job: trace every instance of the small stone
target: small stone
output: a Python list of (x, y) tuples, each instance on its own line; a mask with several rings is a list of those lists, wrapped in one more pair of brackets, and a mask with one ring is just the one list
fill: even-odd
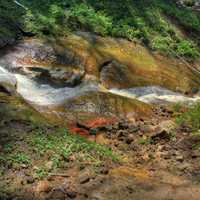
[(161, 157), (165, 159), (166, 160), (170, 159), (171, 155), (167, 152), (163, 152), (161, 155)]
[(200, 151), (196, 150), (193, 152), (192, 151), (191, 157), (194, 158), (200, 158)]
[(39, 168), (37, 166), (33, 166), (33, 170), (38, 170)]
[(39, 181), (35, 189), (35, 191), (39, 193), (42, 192), (47, 192), (51, 191), (52, 188), (49, 182), (47, 181)]
[(91, 177), (90, 171), (86, 171), (88, 170), (84, 171), (83, 171), (81, 175), (79, 177), (79, 182), (80, 184), (84, 184), (90, 181)]
[(25, 169), (28, 168), (28, 165), (24, 164), (21, 164), (21, 167)]
[(29, 176), (30, 177), (26, 177), (28, 178), (26, 179), (28, 184), (31, 184), (35, 182), (35, 179), (33, 177)]
[(119, 138), (123, 137), (127, 135), (127, 131), (121, 130), (120, 129), (117, 133), (117, 137)]
[(116, 130), (119, 129), (119, 123), (116, 123), (112, 125), (112, 128)]
[(79, 184), (84, 184), (90, 181), (90, 177), (86, 176), (82, 177), (81, 177), (79, 182), (81, 183)]
[(112, 131), (113, 127), (112, 125), (108, 125), (105, 127), (107, 131)]
[(163, 151), (165, 148), (165, 146), (163, 145), (158, 145), (157, 150), (159, 151)]
[(105, 167), (99, 171), (101, 172), (99, 173), (106, 175), (109, 173), (109, 169)]
[(76, 156), (74, 155), (70, 155), (68, 159), (69, 159), (70, 162), (72, 162), (76, 160)]
[(64, 192), (61, 190), (55, 189), (57, 190), (53, 190), (50, 194), (48, 198), (48, 199), (61, 200), (65, 200), (66, 199), (65, 196)]
[(51, 170), (53, 169), (53, 165), (54, 165), (53, 161), (50, 161), (45, 164), (46, 169), (50, 171)]
[(129, 128), (129, 124), (127, 122), (123, 121), (121, 122), (119, 122), (119, 129), (128, 129)]
[(159, 142), (161, 140), (165, 140), (169, 141), (170, 139), (170, 135), (166, 130), (162, 130), (161, 132), (154, 133), (151, 137), (151, 139), (155, 142)]
[(126, 140), (127, 145), (128, 144), (131, 144), (134, 140), (134, 135), (133, 134), (129, 134)]
[(140, 131), (144, 133), (148, 133), (154, 131), (155, 127), (150, 125), (143, 125), (142, 127), (141, 125)]
[(132, 126), (129, 128), (131, 133), (134, 133), (139, 131), (140, 129), (140, 128), (136, 126)]
[(184, 158), (182, 155), (178, 155), (177, 157), (176, 155), (176, 160), (180, 162), (183, 162)]
[(66, 192), (67, 196), (72, 199), (76, 198), (77, 194), (75, 191), (71, 190), (70, 190)]
[(189, 168), (190, 168), (190, 164), (186, 163), (184, 163), (178, 166), (179, 170), (183, 171)]

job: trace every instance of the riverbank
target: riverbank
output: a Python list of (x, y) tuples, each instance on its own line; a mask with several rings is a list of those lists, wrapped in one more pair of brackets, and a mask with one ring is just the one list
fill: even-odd
[[(141, 118), (132, 122), (124, 120), (103, 126), (96, 130), (95, 134), (86, 137), (85, 139), (77, 135), (70, 133), (65, 129), (54, 126), (48, 123), (33, 111), (30, 114), (30, 109), (21, 101), (17, 102), (15, 97), (15, 104), (10, 100), (13, 98), (1, 93), (1, 113), (6, 112), (1, 122), (0, 165), (1, 178), (0, 179), (0, 197), (5, 200), (10, 199), (60, 199), (130, 199), (135, 198), (139, 200), (147, 198), (157, 200), (169, 198), (180, 200), (191, 198), (195, 200), (199, 198), (199, 183), (200, 185), (199, 172), (200, 167), (199, 162), (200, 155), (199, 152), (199, 132), (192, 131), (189, 126), (178, 126), (175, 122), (177, 117), (188, 109), (183, 107), (163, 106), (158, 107), (153, 111), (155, 117), (150, 119)], [(91, 132), (88, 127), (82, 126), (82, 129)], [(12, 102), (9, 106), (8, 102)]]

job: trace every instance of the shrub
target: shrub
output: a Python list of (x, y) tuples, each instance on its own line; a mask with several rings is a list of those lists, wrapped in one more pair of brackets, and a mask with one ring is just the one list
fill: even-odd
[(111, 32), (112, 26), (112, 18), (107, 16), (104, 12), (100, 11), (97, 11), (97, 12), (91, 7), (85, 4), (78, 4), (80, 5), (75, 5), (75, 6), (71, 8), (67, 15), (68, 15), (68, 22), (70, 23), (71, 20), (75, 22), (75, 24), (73, 24), (75, 29), (79, 28), (88, 29), (93, 32), (98, 33), (102, 35), (107, 35)]
[(189, 7), (191, 7), (195, 5), (196, 0), (184, 0), (184, 4)]
[(192, 106), (188, 111), (184, 113), (176, 119), (177, 122), (180, 126), (185, 125), (189, 127), (194, 131), (199, 130), (200, 128), (200, 102), (198, 102), (198, 103)]
[(194, 44), (190, 41), (186, 40), (182, 40), (181, 42), (177, 44), (177, 54), (184, 57), (188, 58), (193, 59), (197, 58), (199, 55), (199, 53), (197, 49)]
[(174, 42), (173, 41), (170, 37), (168, 37), (156, 36), (152, 41), (152, 47), (154, 50), (158, 50), (162, 52), (164, 52), (168, 54), (171, 54), (170, 49), (173, 49), (173, 46), (172, 46)]
[(32, 1), (24, 0), (19, 1), (28, 9), (27, 11), (23, 10), (13, 2), (8, 2), (0, 0), (0, 23), (2, 19), (5, 21), (0, 29), (0, 36), (5, 35), (9, 36), (13, 30), (8, 30), (7, 25), (11, 22), (24, 23), (24, 29), (28, 31), (43, 35), (61, 35), (61, 36), (65, 35), (70, 31), (88, 31), (105, 36), (111, 36), (122, 37), (132, 41), (136, 39), (141, 41), (147, 46), (164, 53), (177, 55), (182, 56), (188, 59), (196, 59), (199, 55), (199, 49), (190, 40), (183, 40), (183, 38), (174, 27), (174, 23), (171, 23), (169, 16), (171, 16), (181, 25), (187, 30), (193, 33), (194, 37), (192, 39), (199, 35), (200, 29), (200, 15), (186, 8), (179, 8), (175, 2), (163, 0), (139, 1), (118, 1), (114, 2), (110, 0), (104, 1), (85, 0), (81, 3), (77, 0), (47, 0), (36, 0)]

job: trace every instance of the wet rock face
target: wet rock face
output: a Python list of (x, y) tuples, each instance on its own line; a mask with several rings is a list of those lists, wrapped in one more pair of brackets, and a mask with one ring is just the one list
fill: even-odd
[(59, 106), (53, 108), (55, 112), (51, 112), (51, 108), (45, 108), (44, 114), (45, 112), (48, 118), (48, 113), (50, 113), (49, 117), (53, 117), (57, 121), (61, 120), (61, 124), (63, 120), (70, 122), (75, 122), (79, 121), (84, 123), (89, 122), (91, 123), (98, 119), (103, 117), (106, 121), (111, 123), (117, 119), (122, 118), (134, 118), (142, 116), (150, 117), (152, 113), (151, 106), (143, 103), (136, 100), (126, 98), (98, 91), (88, 92), (85, 94), (66, 100), (66, 102)]
[(183, 91), (191, 91), (192, 88), (198, 88), (200, 84), (199, 78), (188, 69), (184, 64), (172, 59), (167, 59), (160, 56), (150, 54), (147, 49), (138, 44), (135, 44), (122, 39), (105, 38), (86, 33), (81, 33), (69, 36), (66, 38), (60, 38), (59, 41), (47, 41), (35, 39), (29, 39), (22, 41), (11, 49), (5, 50), (1, 52), (0, 64), (8, 69), (34, 77), (41, 78), (59, 85), (74, 86), (80, 83), (83, 78), (83, 81), (94, 80), (97, 82), (101, 83), (107, 88), (131, 88), (137, 86), (141, 86), (158, 85), (169, 89)]
[(119, 88), (128, 87), (132, 84), (134, 84), (134, 77), (130, 75), (132, 75), (132, 73), (128, 67), (128, 66), (122, 64), (114, 60), (115, 61), (112, 61), (104, 63), (101, 67), (100, 76), (100, 80), (103, 85), (107, 88)]
[(85, 119), (95, 119), (101, 117), (110, 118), (134, 118), (141, 115), (151, 115), (151, 107), (134, 99), (135, 97), (122, 94), (123, 91), (112, 92), (110, 89), (114, 88), (123, 89), (139, 86), (159, 85), (174, 90), (187, 91), (194, 87), (199, 87), (199, 78), (195, 75), (183, 64), (179, 64), (176, 60), (172, 60), (150, 54), (147, 49), (138, 44), (135, 44), (122, 39), (105, 38), (86, 33), (79, 33), (54, 41), (45, 41), (41, 39), (28, 39), (20, 42), (13, 47), (0, 52), (0, 66), (13, 73), (17, 81), (17, 92), (22, 95), (25, 100), (33, 105), (38, 110), (42, 112), (49, 117), (61, 122), (73, 121)]
[(57, 49), (54, 46), (47, 44), (43, 41), (33, 39), (31, 40), (23, 41), (11, 49), (10, 49), (5, 52), (1, 52), (2, 55), (0, 60), (0, 64), (9, 70), (18, 73), (24, 74), (30, 78), (34, 78), (38, 81), (42, 83), (48, 83), (57, 87), (61, 87), (68, 86), (72, 87), (80, 83), (82, 79), (85, 72), (83, 66), (79, 57), (72, 52), (67, 50), (67, 48), (63, 50)]
[(80, 84), (82, 81), (84, 74), (84, 70), (80, 70), (79, 68), (76, 69), (72, 67), (63, 68), (59, 67), (51, 67), (47, 68), (37, 67), (33, 67), (28, 69), (32, 77), (34, 77), (37, 82), (50, 84), (51, 86), (56, 87), (67, 87), (65, 86), (71, 87), (75, 87), (75, 86)]
[(15, 39), (13, 38), (7, 38), (3, 37), (5, 38), (0, 38), (0, 48), (2, 48), (6, 46), (7, 45), (12, 45), (15, 41)]
[(200, 84), (199, 77), (192, 73), (185, 64), (175, 59), (172, 59), (157, 55), (151, 53), (141, 45), (132, 43), (122, 39), (109, 38), (105, 38), (86, 33), (79, 33), (79, 34), (71, 36), (62, 41), (71, 51), (76, 53), (83, 61), (84, 67), (85, 65), (86, 74), (96, 76), (98, 81), (103, 83), (105, 87), (130, 88), (137, 86), (142, 86), (157, 85), (171, 90), (184, 92), (185, 91), (191, 91), (192, 88), (196, 87), (198, 88)]

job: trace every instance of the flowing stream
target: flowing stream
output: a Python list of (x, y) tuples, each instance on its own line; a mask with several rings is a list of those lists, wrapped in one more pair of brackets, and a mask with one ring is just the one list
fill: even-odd
[(148, 86), (146, 87), (141, 87), (126, 89), (111, 89), (110, 92), (114, 94), (124, 96), (130, 98), (136, 98), (141, 101), (147, 103), (178, 103), (176, 102), (185, 103), (192, 103), (197, 101), (200, 100), (200, 97), (196, 96), (197, 97), (188, 97), (182, 94), (175, 92), (169, 90), (158, 86)]
[(36, 105), (44, 106), (51, 105), (58, 105), (63, 103), (67, 99), (83, 95), (88, 92), (93, 91), (101, 91), (133, 99), (137, 99), (143, 102), (148, 103), (174, 103), (181, 102), (192, 103), (200, 100), (200, 97), (188, 97), (183, 95), (179, 93), (174, 92), (158, 86), (139, 87), (127, 89), (113, 89), (107, 90), (100, 85), (92, 83), (83, 83), (78, 86), (72, 88), (68, 87), (60, 88), (55, 88), (47, 84), (40, 84), (35, 80), (20, 74), (12, 73), (9, 72), (4, 68), (0, 66), (0, 82), (8, 83), (14, 85), (16, 84), (17, 86), (16, 90), (24, 99)]

